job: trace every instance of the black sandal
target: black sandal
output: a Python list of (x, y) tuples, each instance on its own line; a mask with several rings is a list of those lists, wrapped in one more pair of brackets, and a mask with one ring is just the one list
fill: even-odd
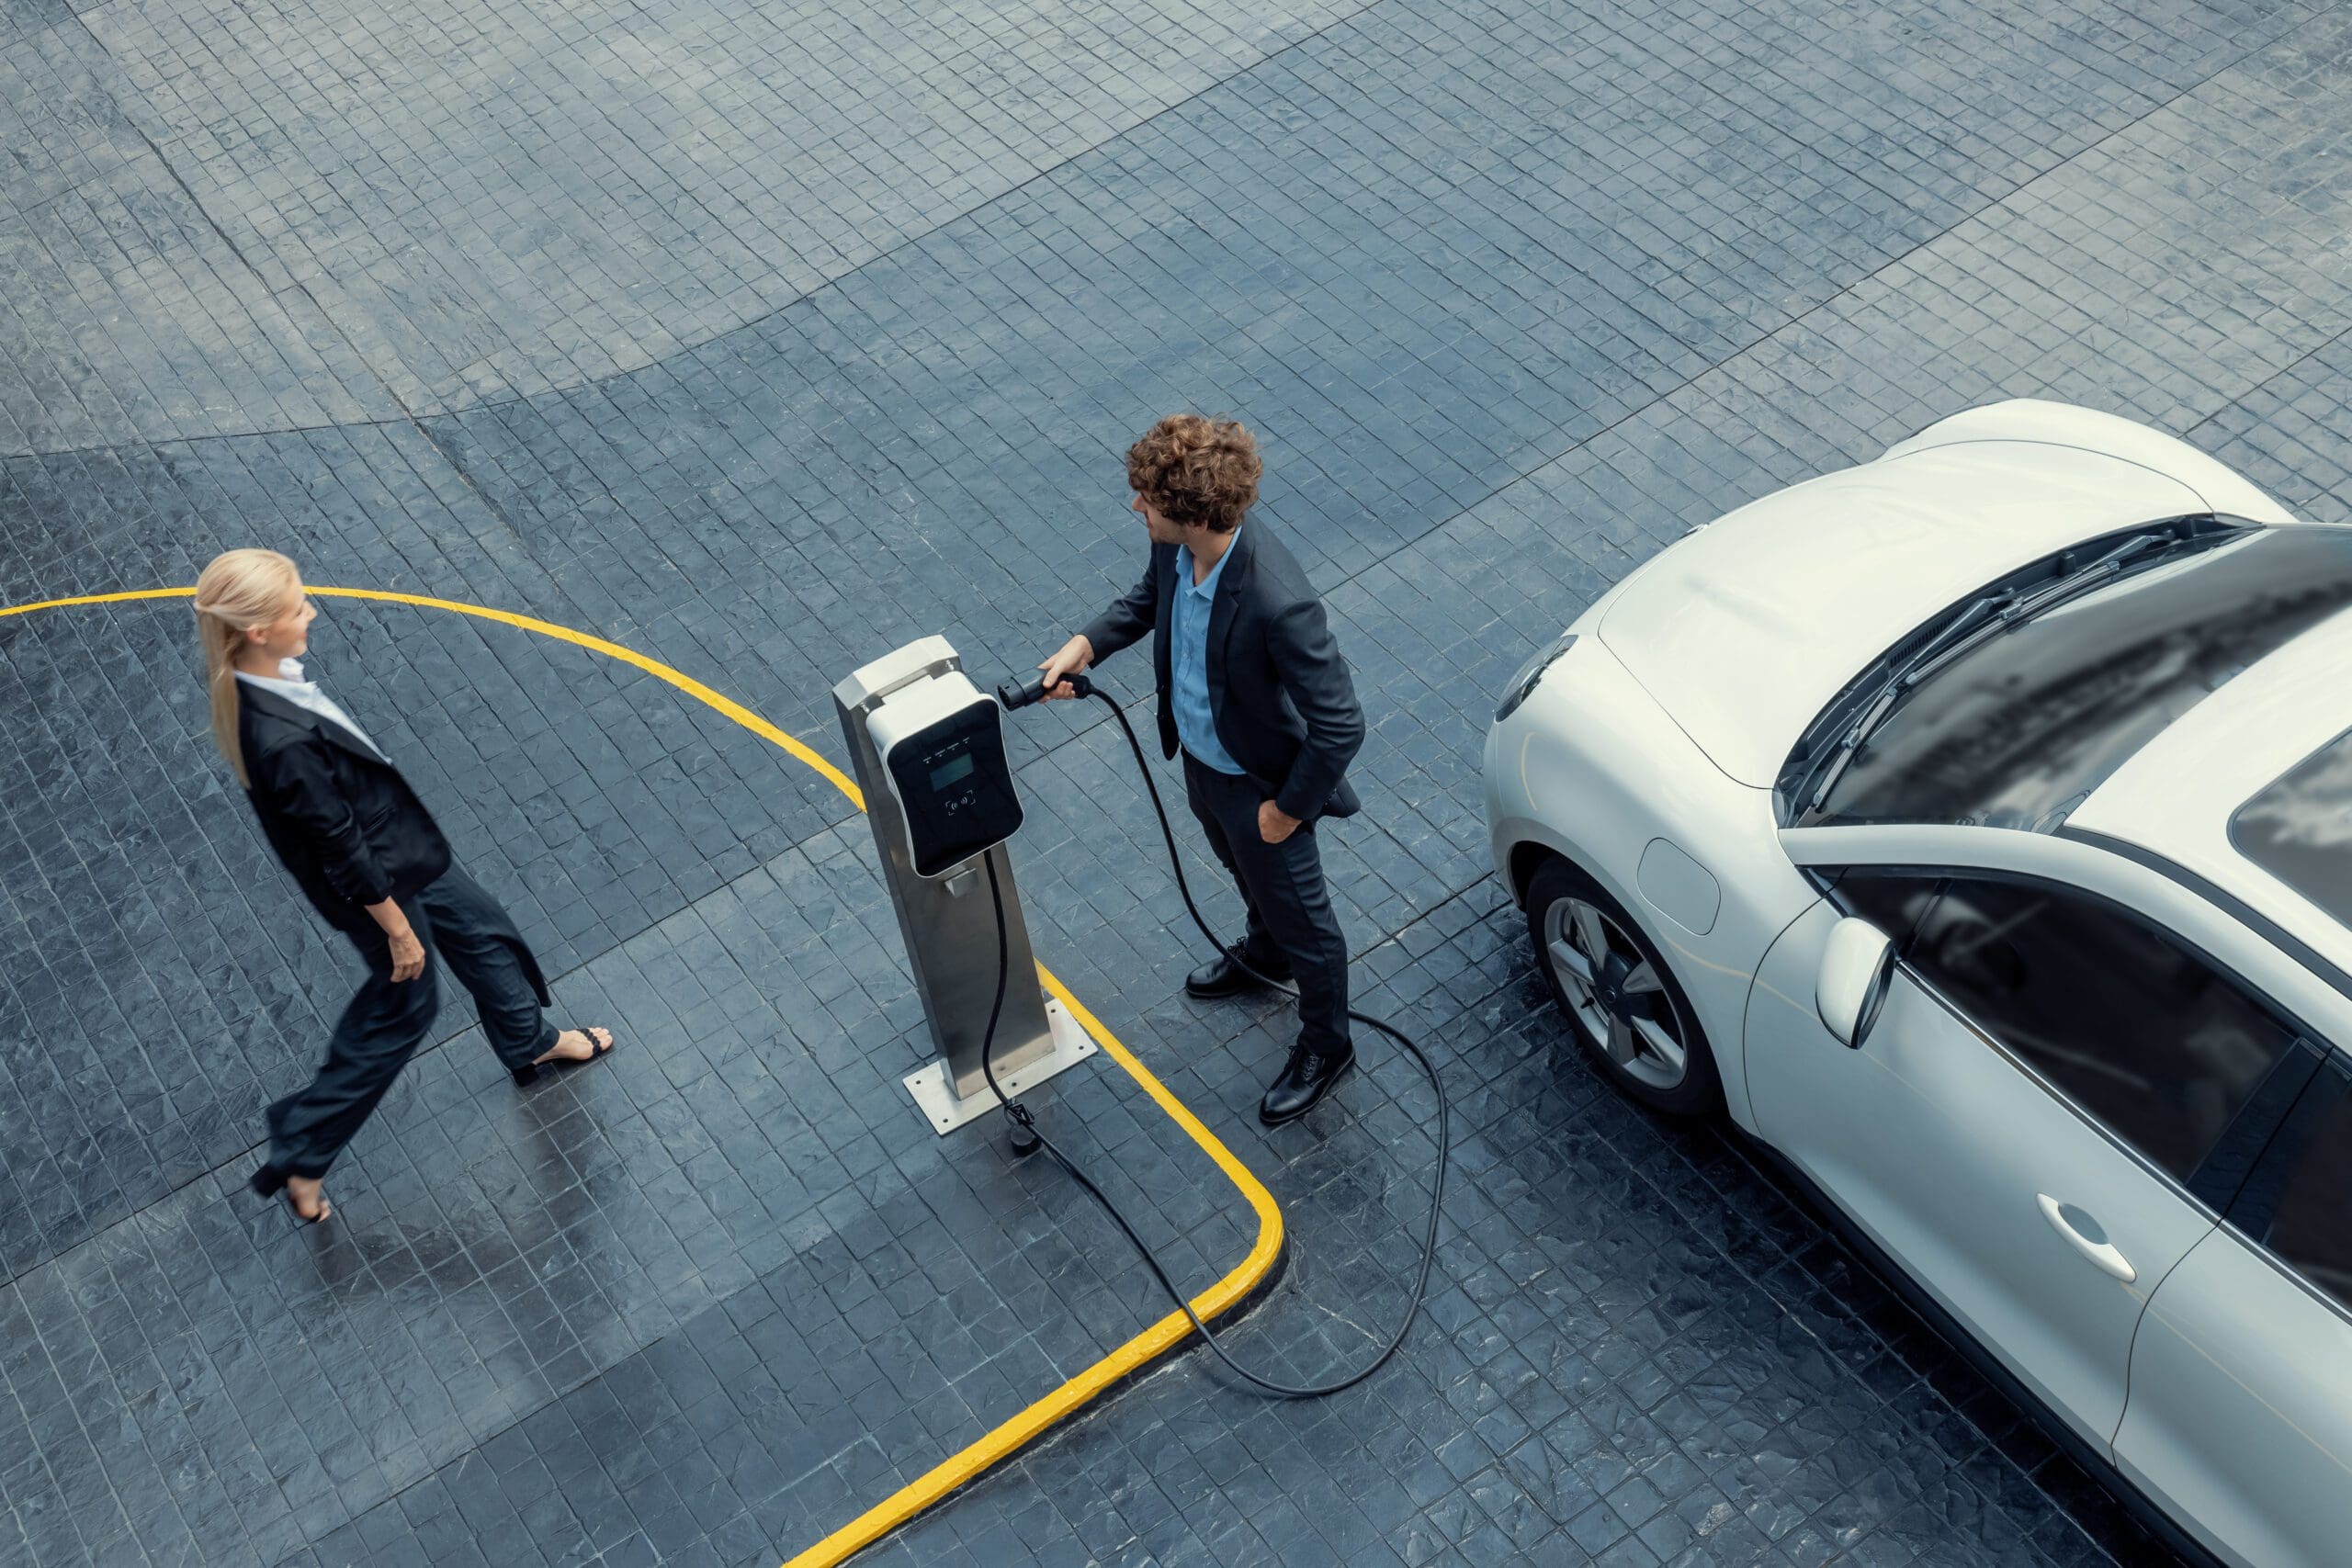
[[(541, 1063), (534, 1063), (511, 1070), (516, 1087), (526, 1087), (537, 1080), (542, 1067), (565, 1071), (589, 1065), (610, 1054), (617, 1046), (617, 1036), (606, 1026), (575, 1026), (567, 1032), (582, 1033), (591, 1043), (593, 1049), (588, 1056), (580, 1058), (560, 1057)], [(600, 1047), (596, 1043), (596, 1033), (601, 1029), (607, 1037)]]
[(320, 1207), (318, 1213), (306, 1215), (297, 1206), (295, 1196), (287, 1185), (287, 1175), (266, 1163), (249, 1179), (249, 1186), (256, 1194), (266, 1199), (282, 1194), (287, 1208), (300, 1223), (314, 1225), (333, 1217), (332, 1202), (322, 1193), (319, 1199)]

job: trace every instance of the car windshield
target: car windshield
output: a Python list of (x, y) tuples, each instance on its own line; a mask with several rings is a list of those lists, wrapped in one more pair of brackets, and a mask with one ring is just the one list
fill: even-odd
[(2341, 923), (2352, 927), (2352, 731), (2330, 742), (2241, 806), (2229, 825), (2232, 842), (2245, 857), (2289, 886)]
[[(2182, 526), (2143, 546), (2099, 541), (1957, 610), (1859, 680), (1807, 734), (1781, 783), (1782, 818), (1797, 825), (1900, 822), (1971, 824), (2050, 831), (2148, 740), (2232, 677), (2352, 602), (2352, 529), (2313, 526), (2211, 528)], [(1822, 739), (1825, 725), (1845, 738), (1842, 749)]]

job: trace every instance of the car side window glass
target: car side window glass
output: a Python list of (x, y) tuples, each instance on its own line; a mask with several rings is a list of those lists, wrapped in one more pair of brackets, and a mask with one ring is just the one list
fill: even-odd
[(2298, 1036), (2296, 1032), (2194, 952), (2135, 917), (2083, 895), (2044, 884), (1955, 875), (1927, 911), (1905, 957), (1919, 973), (1988, 1032), (2083, 1109), (2169, 1174), (2185, 1182)]
[(1935, 898), (1943, 880), (1940, 875), (1866, 867), (1849, 868), (1838, 875), (1831, 899), (1845, 913), (1870, 921), (1900, 951)]
[(2314, 1286), (2352, 1309), (2352, 1094), (2337, 1098), (2317, 1124), (2282, 1183), (2264, 1243)]

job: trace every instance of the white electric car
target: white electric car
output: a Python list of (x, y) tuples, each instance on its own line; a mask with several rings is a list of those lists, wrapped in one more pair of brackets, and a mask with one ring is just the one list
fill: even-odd
[(1493, 847), (1558, 1001), (1600, 1072), (1659, 1111), (1727, 1113), (1803, 1174), (1924, 1305), (2190, 1552), (2267, 1568), (2352, 1562), (2352, 529), (2298, 523), (2245, 479), (2185, 444), (2124, 419), (2023, 400), (1952, 416), (1870, 463), (1768, 496), (1690, 534), (1620, 582), (1512, 679), (1487, 741), (1484, 771)]

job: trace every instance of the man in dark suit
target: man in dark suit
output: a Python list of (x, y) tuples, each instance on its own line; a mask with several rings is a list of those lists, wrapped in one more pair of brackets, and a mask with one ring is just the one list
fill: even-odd
[(367, 1119), (428, 1032), (438, 1010), (430, 961), (435, 953), (475, 998), (488, 1041), (518, 1086), (535, 1080), (542, 1066), (569, 1066), (609, 1052), (613, 1038), (606, 1029), (560, 1030), (543, 1016), (549, 1000), (537, 962), (499, 902), (454, 864), (448, 841), (404, 777), (353, 718), (304, 675), (300, 661), (314, 614), (290, 561), (270, 551), (228, 551), (199, 581), (197, 606), (213, 693), (216, 739), (234, 739), (232, 762), (272, 849), (320, 915), (357, 947), (368, 976), (340, 1018), (314, 1081), (268, 1107), (269, 1154), (251, 1183), (265, 1197), (285, 1189), (297, 1215), (315, 1223), (332, 1213), (319, 1189), (329, 1166)]
[(1295, 559), (1262, 522), (1242, 525), (1262, 470), (1251, 436), (1238, 423), (1180, 413), (1159, 422), (1127, 453), (1133, 510), (1145, 519), (1151, 547), (1142, 581), (1043, 664), (1049, 697), (1075, 695), (1065, 679), (1151, 633), (1163, 754), (1182, 753), (1188, 799), (1217, 859), (1233, 874), (1249, 914), (1245, 939), (1188, 978), (1187, 992), (1202, 998), (1234, 995), (1258, 984), (1237, 962), (1298, 986), (1301, 1032), (1284, 1068), (1261, 1100), (1261, 1118), (1271, 1126), (1295, 1119), (1315, 1105), (1355, 1060), (1348, 1016), (1347, 953), (1323, 873), (1317, 823), (1355, 814), (1361, 804), (1343, 774), (1363, 740), (1363, 716), (1321, 604)]

